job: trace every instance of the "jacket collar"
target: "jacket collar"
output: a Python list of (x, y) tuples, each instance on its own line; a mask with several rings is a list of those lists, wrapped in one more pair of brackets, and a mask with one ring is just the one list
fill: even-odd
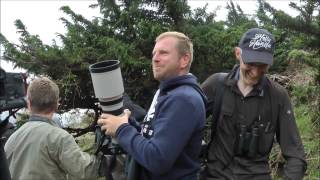
[(28, 121), (30, 122), (32, 121), (36, 121), (45, 122), (49, 124), (54, 126), (59, 127), (56, 123), (56, 122), (52, 120), (45, 117), (44, 117), (37, 115), (31, 115)]
[(192, 85), (197, 84), (197, 80), (195, 76), (190, 73), (188, 74), (179, 76), (163, 81), (160, 82), (160, 91), (168, 91), (180, 85), (187, 84), (188, 84)]
[(197, 81), (197, 79), (193, 74), (189, 73), (188, 74), (175, 77), (168, 80), (162, 81), (159, 88), (160, 90), (160, 96), (164, 95), (165, 94), (169, 91), (176, 88), (176, 87), (184, 85), (188, 85), (194, 88), (201, 96), (205, 104), (207, 103), (207, 99), (205, 95), (201, 89)]

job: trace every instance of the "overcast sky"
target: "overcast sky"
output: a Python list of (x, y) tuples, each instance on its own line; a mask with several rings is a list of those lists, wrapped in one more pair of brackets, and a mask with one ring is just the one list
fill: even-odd
[[(20, 18), (31, 34), (38, 34), (43, 42), (50, 45), (52, 44), (52, 39), (56, 39), (59, 44), (59, 41), (56, 36), (56, 33), (65, 33), (66, 30), (59, 18), (62, 17), (67, 17), (58, 9), (62, 6), (67, 5), (76, 13), (80, 14), (89, 19), (91, 19), (96, 16), (100, 16), (98, 8), (93, 9), (88, 7), (91, 4), (95, 4), (97, 0), (23, 0), (0, 0), (0, 31), (10, 42), (19, 43), (18, 39), (19, 37), (16, 32), (16, 28), (14, 25), (14, 21)], [(218, 6), (222, 7), (218, 12), (217, 20), (225, 19), (227, 12), (224, 8), (227, 1), (219, 0), (190, 0), (189, 4), (191, 8), (202, 7), (208, 2), (209, 9), (214, 9)], [(244, 12), (247, 14), (253, 14), (257, 8), (257, 4), (255, 0), (235, 0), (232, 2), (239, 4)], [(281, 9), (293, 16), (297, 15), (297, 12), (292, 10), (288, 5), (290, 1), (280, 0), (270, 0), (268, 1), (273, 7)], [(8, 72), (21, 72), (21, 69), (13, 69), (11, 65), (2, 60), (0, 62), (0, 66)]]

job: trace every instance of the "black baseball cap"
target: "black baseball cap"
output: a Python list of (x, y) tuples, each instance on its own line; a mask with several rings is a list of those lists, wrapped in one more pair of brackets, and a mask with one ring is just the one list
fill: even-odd
[(242, 49), (242, 52), (241, 56), (244, 63), (260, 63), (265, 64), (272, 65), (273, 61), (274, 48), (275, 44), (275, 40), (272, 34), (266, 30), (264, 29), (256, 28), (252, 28), (247, 31), (242, 37), (240, 41), (238, 46)]

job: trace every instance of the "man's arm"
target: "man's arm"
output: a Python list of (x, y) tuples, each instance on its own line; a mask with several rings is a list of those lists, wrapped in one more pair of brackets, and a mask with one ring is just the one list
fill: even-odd
[(50, 148), (50, 152), (57, 162), (58, 165), (66, 172), (72, 176), (81, 179), (95, 178), (98, 177), (98, 171), (100, 164), (102, 158), (83, 152), (75, 141), (72, 135), (68, 134), (68, 133), (61, 129), (61, 134), (56, 143), (52, 144), (53, 147)]
[(284, 104), (280, 105), (279, 118), (279, 126), (277, 130), (277, 139), (280, 145), (281, 149), (283, 155), (286, 160), (286, 163), (284, 169), (284, 176), (286, 179), (299, 180), (303, 179), (304, 174), (306, 170), (307, 164), (305, 158), (305, 154), (302, 142), (299, 133), (296, 123), (292, 106), (287, 92), (283, 88), (282, 95), (282, 103)]
[(190, 138), (192, 134), (195, 130), (199, 123), (196, 118), (193, 105), (186, 97), (177, 96), (174, 98), (168, 98), (161, 107), (157, 113), (158, 114), (154, 127), (154, 135), (149, 139), (144, 137), (134, 128), (128, 124), (123, 124), (118, 129), (116, 135), (118, 142), (134, 159), (151, 172), (155, 174), (162, 174), (170, 170)]

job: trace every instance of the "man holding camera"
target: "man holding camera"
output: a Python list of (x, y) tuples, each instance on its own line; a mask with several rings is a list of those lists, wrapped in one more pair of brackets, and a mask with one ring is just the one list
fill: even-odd
[(273, 62), (275, 39), (267, 30), (256, 28), (248, 30), (242, 37), (237, 48), (235, 46), (235, 55), (240, 64), (235, 66), (231, 72), (227, 74), (219, 73), (210, 76), (201, 86), (208, 98), (209, 104), (207, 109), (207, 113), (212, 114), (213, 118), (212, 134), (208, 149), (208, 159), (206, 173), (206, 179), (210, 180), (217, 179), (260, 180), (266, 180), (271, 179), (270, 172), (270, 168), (268, 162), (275, 136), (280, 145), (283, 156), (286, 160), (283, 173), (284, 179), (303, 179), (304, 173), (306, 169), (306, 163), (304, 150), (297, 127), (292, 107), (286, 90), (280, 85), (266, 77), (265, 74), (270, 66)]
[(158, 36), (153, 50), (152, 65), (154, 78), (160, 82), (160, 87), (155, 96), (147, 114), (142, 124), (140, 132), (127, 122), (131, 112), (125, 111), (123, 116), (115, 116), (108, 114), (102, 114), (98, 122), (106, 132), (107, 135), (111, 135), (115, 137), (122, 148), (138, 162), (142, 167), (138, 173), (136, 179), (143, 180), (149, 180), (164, 179), (162, 180), (181, 179), (196, 180), (199, 169), (199, 157), (201, 146), (202, 133), (205, 125), (205, 105), (206, 99), (197, 83), (196, 79), (189, 71), (193, 57), (193, 46), (191, 41), (188, 37), (181, 33), (175, 32), (166, 32)]
[(13, 179), (30, 179), (34, 180), (41, 179), (51, 180), (60, 179), (66, 179), (70, 176), (80, 179), (94, 178), (98, 177), (98, 170), (100, 165), (101, 159), (81, 151), (80, 147), (77, 144), (72, 136), (64, 130), (58, 127), (58, 126), (52, 119), (54, 112), (58, 109), (59, 92), (59, 88), (54, 82), (47, 78), (39, 78), (32, 81), (27, 90), (27, 102), (28, 108), (31, 113), (29, 120), (15, 132), (9, 138), (5, 145), (5, 150), (9, 165), (10, 172)]

